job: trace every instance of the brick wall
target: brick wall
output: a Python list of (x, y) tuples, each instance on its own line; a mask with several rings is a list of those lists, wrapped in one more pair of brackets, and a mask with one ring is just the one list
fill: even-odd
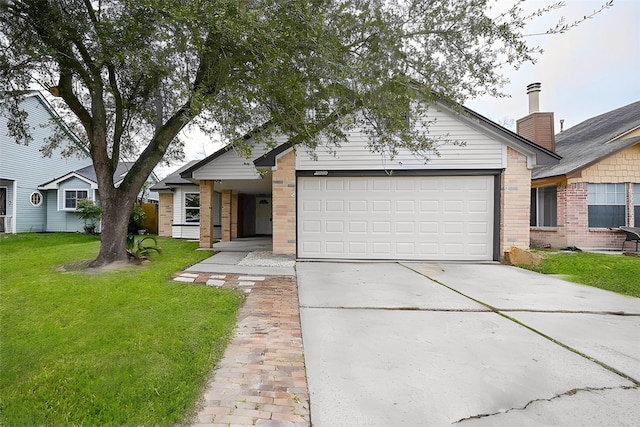
[(231, 199), (231, 228), (230, 232), (231, 234), (231, 240), (234, 240), (238, 238), (238, 194), (232, 194)]
[(200, 181), (200, 242), (199, 246), (203, 248), (211, 248), (214, 240), (214, 231), (213, 227), (214, 223), (213, 213), (214, 197), (214, 181), (208, 180)]
[(588, 228), (588, 183), (626, 183), (627, 203), (627, 224), (633, 224), (634, 219), (633, 204), (633, 191), (634, 183), (640, 183), (640, 145), (636, 145), (604, 159), (592, 166), (581, 171), (578, 176), (574, 176), (567, 180), (567, 185), (558, 185), (558, 228), (532, 228), (531, 233), (531, 245), (538, 247), (549, 244), (554, 248), (561, 248), (569, 246), (574, 246), (585, 249), (620, 249), (625, 238), (624, 234), (604, 228)]
[(159, 236), (166, 237), (172, 237), (172, 229), (171, 225), (173, 221), (173, 201), (174, 193), (159, 193), (158, 227), (158, 232)]
[(507, 148), (507, 167), (503, 173), (501, 187), (501, 216), (500, 220), (501, 234), (500, 253), (502, 254), (514, 246), (523, 249), (528, 249), (530, 241), (530, 202), (531, 172), (528, 168), (526, 156), (510, 148)]
[(296, 254), (296, 188), (295, 165), (295, 153), (292, 151), (277, 160), (277, 169), (273, 171), (272, 178), (272, 198), (273, 220), (273, 252), (276, 254)]
[(232, 205), (232, 190), (223, 190), (221, 194), (221, 230), (222, 228), (221, 239), (223, 241), (231, 241)]

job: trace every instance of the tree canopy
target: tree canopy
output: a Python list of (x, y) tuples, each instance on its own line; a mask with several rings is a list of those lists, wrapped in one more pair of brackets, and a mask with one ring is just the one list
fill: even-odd
[[(487, 93), (498, 97), (504, 80), (499, 66), (534, 61), (539, 49), (526, 43), (523, 31), (527, 21), (561, 4), (556, 4), (527, 15), (518, 2), (504, 12), (493, 12), (487, 0), (105, 0), (0, 0), (0, 86), (7, 92), (41, 86), (63, 101), (72, 113), (93, 159), (104, 209), (104, 232), (118, 236), (110, 245), (105, 236), (97, 264), (123, 258), (125, 236), (117, 210), (129, 212), (145, 179), (161, 160), (180, 156), (182, 146), (177, 134), (191, 121), (232, 141), (265, 123), (265, 139), (273, 132), (289, 135), (292, 142), (314, 148), (319, 144), (340, 144), (349, 128), (367, 124), (371, 150), (392, 153), (403, 147), (420, 155), (431, 151), (434, 142), (422, 127), (408, 125), (407, 114), (420, 118), (434, 97), (457, 102)], [(135, 165), (116, 189), (112, 177), (119, 160), (135, 160)], [(423, 102), (417, 108), (407, 109), (407, 105), (417, 97), (416, 87)], [(19, 129), (20, 115), (14, 118)], [(363, 114), (348, 114), (356, 109)]]

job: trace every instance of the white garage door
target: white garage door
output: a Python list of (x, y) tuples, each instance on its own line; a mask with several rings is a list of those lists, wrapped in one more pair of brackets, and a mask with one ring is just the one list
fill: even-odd
[(445, 260), (493, 260), (494, 176), (422, 176), (418, 177), (299, 177), (297, 211), (298, 225), (298, 258), (338, 259)]

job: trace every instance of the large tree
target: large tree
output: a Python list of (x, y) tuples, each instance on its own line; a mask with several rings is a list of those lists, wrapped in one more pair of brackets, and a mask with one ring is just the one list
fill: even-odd
[[(265, 141), (274, 132), (290, 135), (292, 142), (313, 149), (319, 144), (339, 144), (345, 140), (345, 129), (366, 124), (372, 150), (392, 154), (402, 147), (424, 156), (434, 148), (434, 141), (407, 114), (420, 117), (435, 96), (457, 102), (483, 94), (499, 95), (504, 80), (499, 71), (502, 64), (518, 65), (535, 59), (538, 49), (525, 43), (523, 32), (526, 22), (544, 10), (525, 15), (519, 2), (501, 13), (491, 11), (487, 0), (77, 0), (0, 0), (0, 84), (7, 93), (40, 85), (64, 102), (75, 118), (95, 166), (104, 215), (101, 248), (93, 266), (126, 259), (127, 221), (141, 187), (157, 163), (181, 153), (180, 131), (192, 121), (211, 131), (221, 132), (230, 142), (259, 126)], [(135, 159), (135, 164), (116, 188), (112, 175), (121, 159)], [(25, 115), (13, 116), (15, 138), (27, 144), (29, 133), (19, 127)], [(420, 88), (421, 106), (407, 110), (407, 105), (417, 96), (415, 88)]]

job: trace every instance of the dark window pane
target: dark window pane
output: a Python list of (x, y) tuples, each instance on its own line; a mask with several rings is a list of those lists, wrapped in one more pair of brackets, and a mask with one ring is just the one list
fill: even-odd
[(640, 227), (640, 205), (634, 207), (634, 212), (635, 220), (634, 218), (635, 223), (634, 227)]
[(548, 226), (553, 227), (557, 226), (557, 194), (556, 187), (546, 187), (540, 189), (542, 194), (540, 196), (543, 200), (542, 211), (543, 209), (543, 221), (542, 226)]
[(537, 226), (537, 191), (536, 187), (531, 189), (530, 218), (530, 226)]
[(188, 193), (186, 194), (185, 195), (185, 207), (199, 207), (200, 205), (200, 197), (198, 193)]
[(625, 206), (616, 205), (612, 206), (600, 205), (588, 206), (588, 226), (596, 228), (617, 227), (625, 225)]
[(65, 208), (67, 208), (71, 209), (76, 208), (76, 192), (74, 191), (69, 191), (65, 192)]

